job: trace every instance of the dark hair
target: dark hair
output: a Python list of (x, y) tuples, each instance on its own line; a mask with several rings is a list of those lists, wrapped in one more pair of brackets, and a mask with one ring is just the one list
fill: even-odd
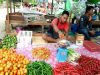
[(84, 13), (86, 13), (92, 9), (94, 9), (94, 7), (92, 6), (87, 6), (86, 8), (86, 12)]
[(69, 12), (65, 10), (62, 12), (62, 16), (63, 15), (65, 14), (69, 16)]

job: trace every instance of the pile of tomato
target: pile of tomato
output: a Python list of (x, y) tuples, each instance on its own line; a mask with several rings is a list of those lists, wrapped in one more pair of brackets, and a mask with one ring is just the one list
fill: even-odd
[(26, 75), (27, 74), (27, 70), (26, 67), (29, 62), (30, 62), (27, 58), (22, 55), (14, 53), (16, 52), (12, 50), (0, 50), (0, 75)]

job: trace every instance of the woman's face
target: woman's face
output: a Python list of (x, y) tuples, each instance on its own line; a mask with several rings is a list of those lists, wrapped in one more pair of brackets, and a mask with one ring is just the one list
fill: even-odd
[(67, 21), (68, 17), (68, 16), (69, 15), (65, 14), (61, 16), (61, 22), (64, 23)]

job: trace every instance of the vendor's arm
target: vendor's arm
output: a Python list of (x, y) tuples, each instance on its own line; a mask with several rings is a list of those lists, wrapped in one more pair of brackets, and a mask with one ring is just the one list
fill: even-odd
[(91, 20), (92, 20), (90, 16), (89, 21), (89, 25), (88, 23), (89, 27), (89, 32), (93, 35), (95, 35), (95, 31), (93, 30)]
[(58, 33), (60, 39), (61, 38), (63, 37), (63, 34), (59, 29), (57, 25), (58, 25), (59, 19), (58, 20), (57, 18), (53, 20), (52, 23), (52, 24), (54, 31)]
[(93, 29), (92, 30), (92, 25), (91, 20), (92, 22), (92, 17), (90, 15), (89, 21), (89, 25), (88, 23), (89, 27), (89, 30), (92, 31)]
[(95, 35), (95, 32), (92, 27), (92, 24), (90, 22), (89, 27), (89, 33), (92, 33), (90, 34)]

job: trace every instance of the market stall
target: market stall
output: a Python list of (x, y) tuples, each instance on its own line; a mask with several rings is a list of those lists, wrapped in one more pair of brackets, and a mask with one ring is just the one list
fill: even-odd
[[(40, 36), (34, 36), (34, 33), (31, 31), (26, 31), (22, 30), (19, 28), (17, 28), (15, 32), (7, 34), (0, 43), (0, 74), (3, 75), (96, 75), (100, 74), (100, 44), (90, 41), (84, 40), (84, 36), (79, 34), (76, 38), (75, 43), (72, 42), (67, 40), (61, 39), (56, 43), (48, 43), (42, 39), (42, 34), (40, 38)], [(33, 13), (25, 12), (28, 14), (33, 14), (30, 16), (31, 15), (26, 15), (22, 16), (20, 13), (21, 17), (21, 18), (24, 22), (25, 18), (23, 17), (29, 18), (29, 21), (28, 19), (26, 25), (41, 25), (42, 27), (42, 32), (44, 32), (44, 29), (43, 29), (45, 25), (49, 25), (52, 23), (48, 23), (44, 18), (40, 19), (39, 18), (40, 16), (34, 18), (34, 17)], [(8, 11), (7, 24), (7, 28), (6, 28), (9, 32), (10, 26), (9, 28), (10, 20), (10, 16)], [(80, 15), (83, 11), (78, 13), (76, 12), (74, 12), (78, 14), (75, 15)], [(17, 19), (20, 20), (18, 14), (17, 12)], [(13, 18), (16, 17), (14, 14)], [(82, 10), (81, 7), (80, 8), (79, 10)], [(84, 4), (82, 5), (79, 6), (84, 6)], [(32, 17), (33, 18), (30, 18), (28, 17)], [(77, 3), (79, 4), (81, 2)], [(75, 5), (76, 6), (77, 2)], [(76, 9), (78, 10), (77, 7)], [(36, 20), (38, 19), (39, 21)], [(40, 1), (42, 0), (38, 0)], [(8, 27), (9, 29), (7, 29)], [(99, 22), (98, 23), (99, 25)]]
[[(34, 38), (32, 43), (32, 32), (30, 31), (18, 31), (20, 32), (16, 34), (18, 35), (8, 35), (1, 41), (0, 46), (0, 74), (4, 75), (5, 74), (15, 75), (13, 74), (21, 75), (35, 75), (33, 74), (40, 75), (45, 75), (43, 74), (50, 75), (65, 75), (67, 74), (72, 75), (76, 74), (77, 75), (91, 75), (100, 74), (100, 45), (94, 44), (94, 43), (90, 41), (86, 41), (85, 40), (84, 45), (72, 43), (69, 41), (62, 40), (57, 43), (42, 43), (41, 39), (35, 38), (39, 41), (40, 40), (41, 44), (38, 42), (37, 44)], [(91, 47), (92, 45), (92, 49)], [(27, 39), (29, 40), (26, 40)]]
[[(6, 28), (6, 33), (11, 33), (12, 29), (12, 25), (11, 27), (12, 24), (19, 25), (20, 25), (24, 23), (25, 25), (25, 20), (22, 14), (23, 13), (20, 13), (16, 12), (15, 7), (15, 2), (20, 2), (16, 0), (17, 1), (10, 0), (6, 0), (7, 10), (6, 20), (5, 21), (6, 26), (5, 30)], [(12, 5), (13, 3), (13, 7)], [(16, 21), (16, 22), (15, 23), (15, 21)]]
[[(51, 24), (47, 22), (47, 19), (50, 23), (52, 19), (52, 15), (50, 16), (48, 16), (48, 18), (43, 15), (46, 15), (46, 13), (44, 13), (39, 10), (35, 10), (35, 7), (28, 7), (31, 5), (27, 4), (24, 5), (20, 8), (22, 9), (17, 10), (17, 8), (15, 8), (15, 3), (18, 1), (12, 1), (7, 0), (7, 14), (5, 23), (6, 25), (6, 31), (7, 33), (11, 33), (12, 31), (12, 27), (15, 26), (13, 27), (19, 26), (23, 26), (21, 27), (30, 25), (34, 26), (32, 25), (38, 25), (42, 26), (42, 32), (44, 32), (44, 27), (45, 25), (49, 25)], [(11, 5), (10, 7), (9, 9), (9, 4), (11, 4), (12, 6), (12, 2), (13, 2), (13, 8)], [(37, 6), (36, 9), (42, 9), (40, 7), (38, 8)], [(13, 9), (14, 6), (14, 12), (13, 12), (12, 8)], [(10, 12), (9, 10), (10, 8)]]

